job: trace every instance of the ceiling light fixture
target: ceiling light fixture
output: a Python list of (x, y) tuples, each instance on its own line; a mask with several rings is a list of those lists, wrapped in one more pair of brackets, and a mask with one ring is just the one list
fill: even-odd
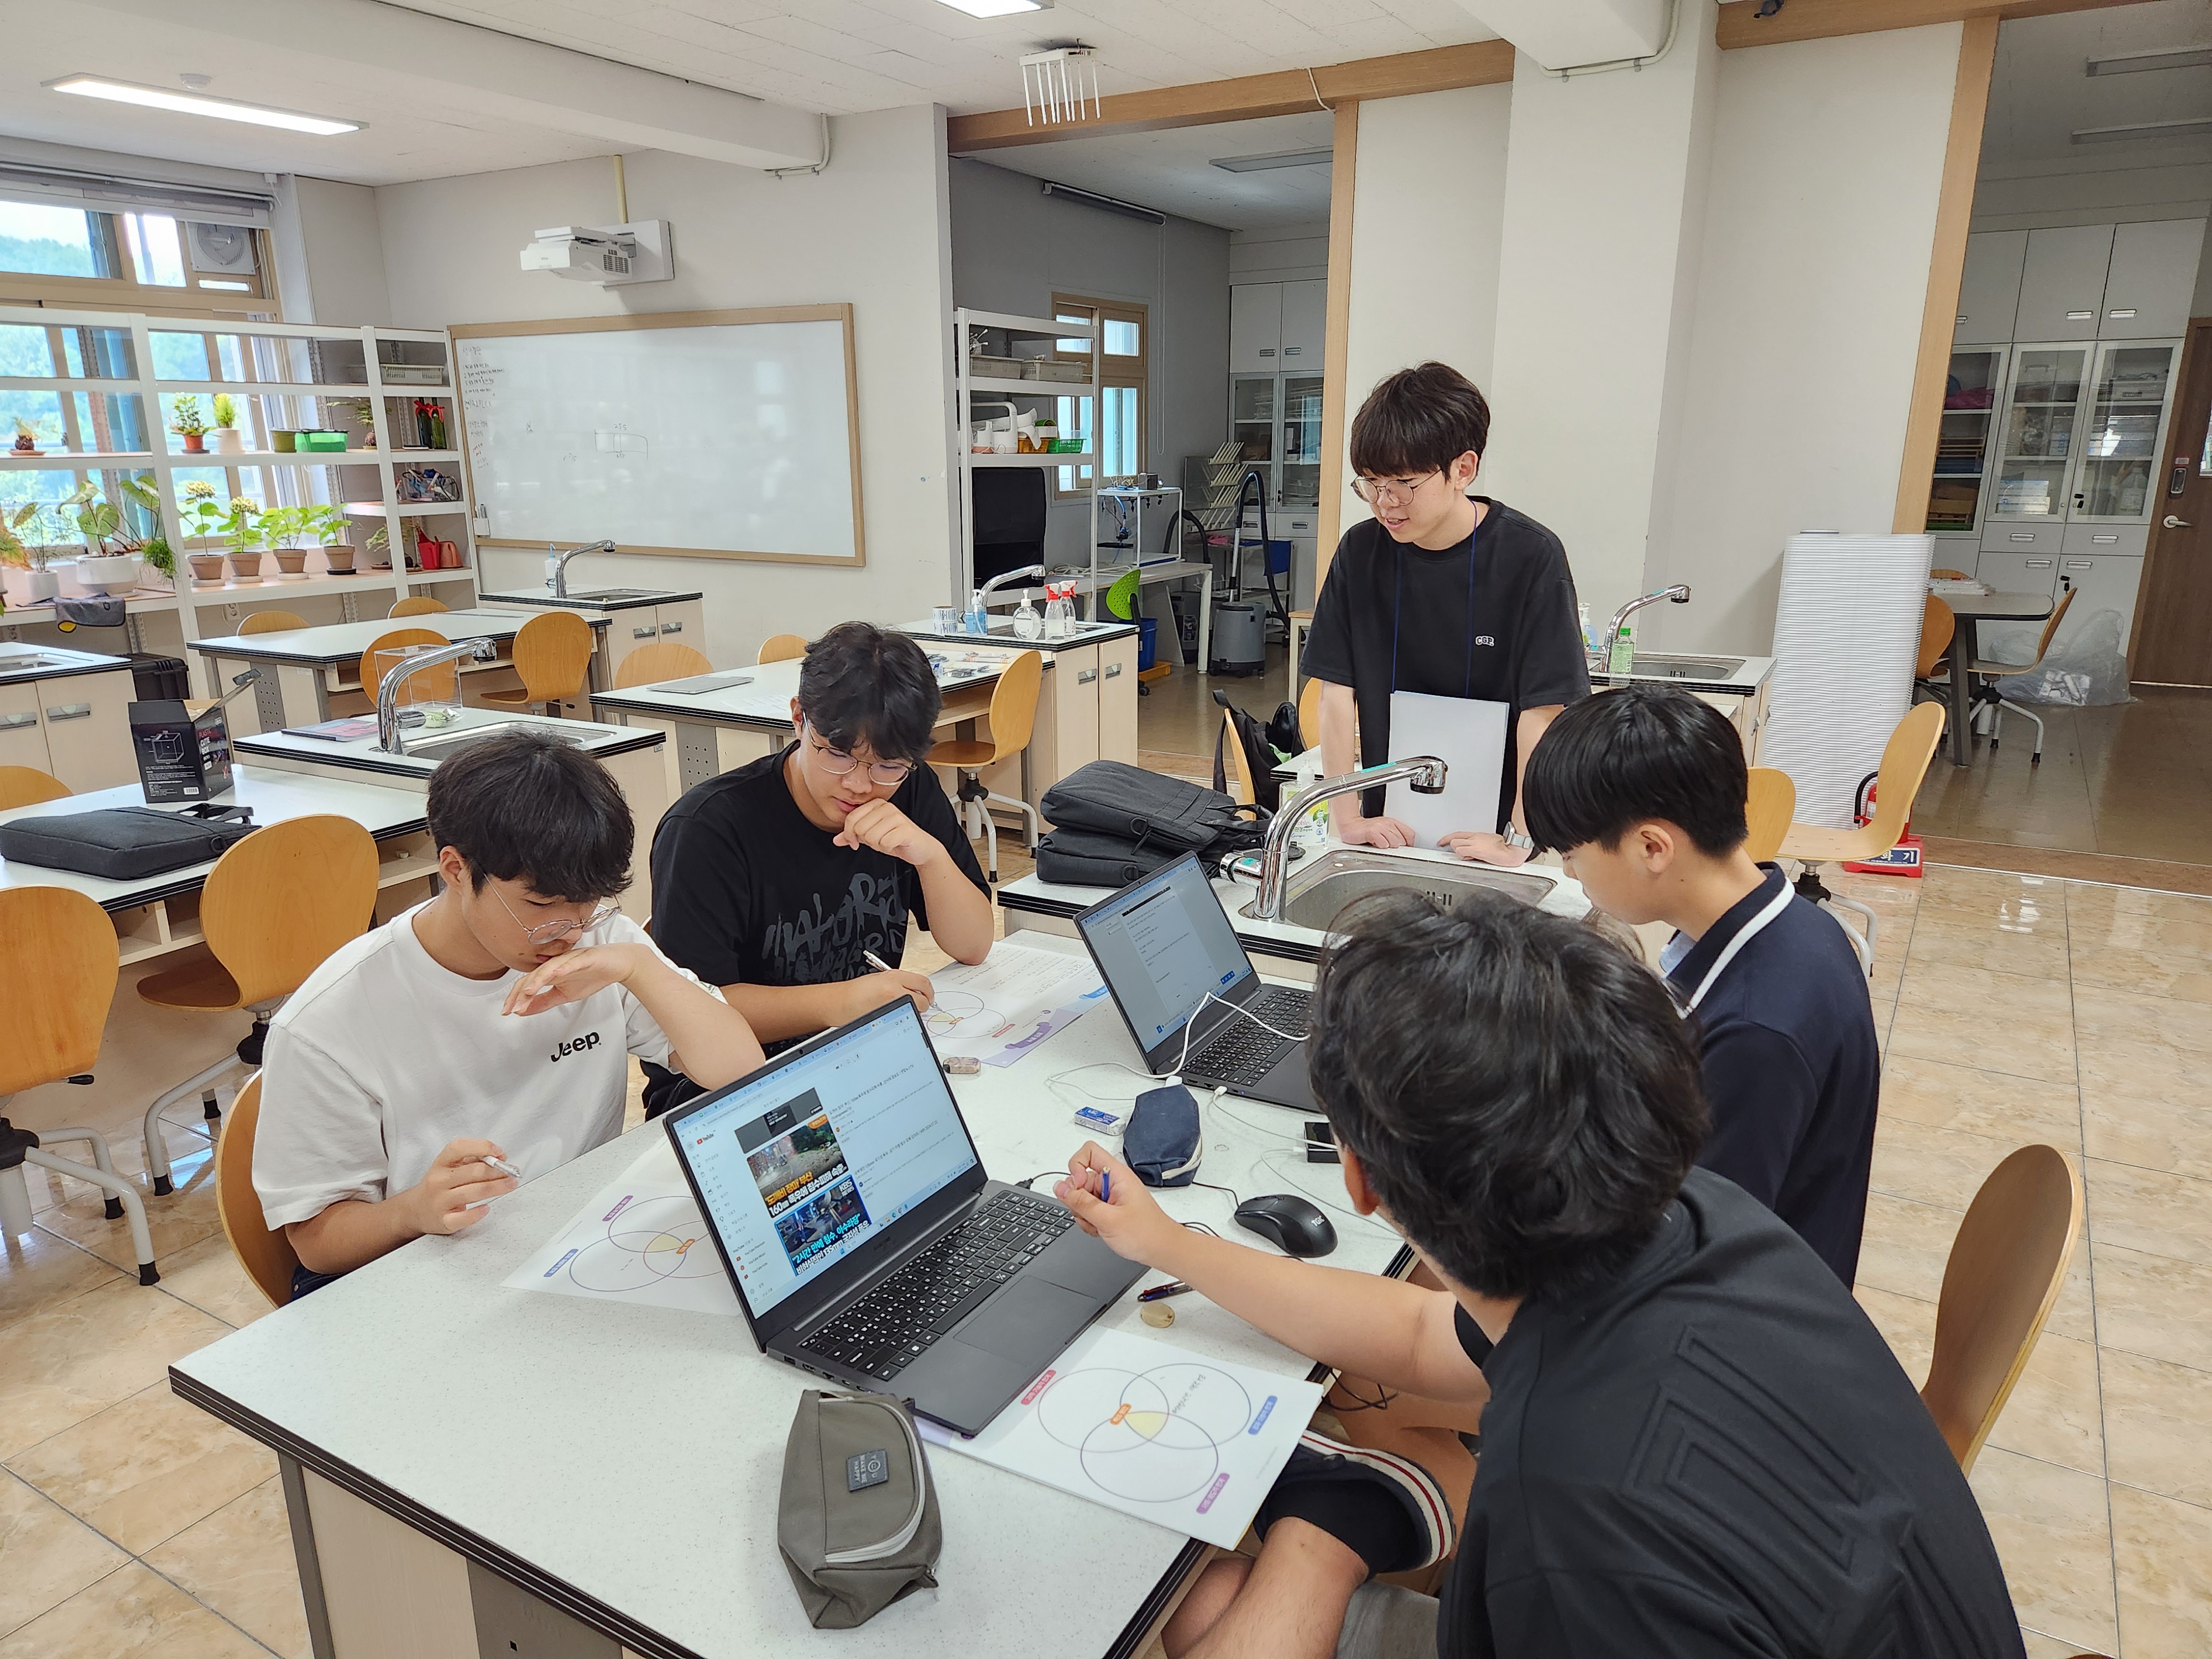
[(2163, 138), (2189, 138), (2212, 135), (2212, 118), (2198, 118), (2088, 129), (2074, 130), (2070, 135), (2073, 143), (2154, 140)]
[(46, 89), (178, 112), (199, 115), (323, 136), (331, 136), (362, 130), (362, 123), (279, 109), (79, 74), (42, 82)]
[(1052, 0), (940, 0), (940, 3), (973, 17), (987, 19), (1039, 10), (1049, 8)]
[(1298, 167), (1328, 165), (1333, 161), (1333, 149), (1322, 148), (1215, 159), (1211, 161), (1212, 167), (1233, 173), (1247, 173)]
[(2093, 76), (2212, 65), (2212, 46), (2193, 46), (2151, 50), (2087, 60), (2085, 74)]

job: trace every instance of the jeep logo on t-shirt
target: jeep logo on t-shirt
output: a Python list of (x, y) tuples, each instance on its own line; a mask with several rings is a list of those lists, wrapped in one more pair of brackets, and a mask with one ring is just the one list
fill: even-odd
[(561, 1059), (571, 1054), (583, 1052), (598, 1047), (602, 1038), (598, 1031), (591, 1031), (572, 1041), (562, 1041), (549, 1057), (550, 1060), (556, 1063)]

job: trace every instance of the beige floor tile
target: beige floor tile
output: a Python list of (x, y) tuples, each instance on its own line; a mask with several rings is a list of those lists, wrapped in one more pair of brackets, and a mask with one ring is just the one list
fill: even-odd
[(1946, 1063), (1899, 1055), (1883, 1069), (1881, 1111), (1884, 1121), (1903, 1120), (1939, 1128), (1988, 1136), (2014, 1146), (2039, 1142), (2054, 1145), (2072, 1157), (2080, 1150), (2080, 1099), (2073, 1081), (2045, 1083)]
[(1936, 1311), (1935, 1304), (1860, 1284), (1855, 1291), (1856, 1298), (1889, 1346), (1916, 1389), (1924, 1384), (1930, 1364)]
[(1937, 1299), (1950, 1247), (1963, 1217), (1962, 1212), (1903, 1200), (1884, 1193), (1870, 1193), (1856, 1279), (1856, 1285), (1933, 1303)]
[(147, 1555), (148, 1564), (286, 1659), (309, 1659), (311, 1649), (281, 1478), (272, 1477)]
[(2212, 1267), (2212, 1181), (2094, 1159), (2083, 1165), (2090, 1234), (2098, 1242)]
[(2126, 1053), (2085, 1048), (2081, 1054), (2082, 1147), (2090, 1158), (2212, 1179), (2212, 1089), (2201, 1081), (2185, 1081), (2177, 1074), (2185, 1068), (2179, 1059), (2165, 1051)]
[[(142, 1181), (140, 1190), (158, 1268), (164, 1260), (220, 1231), (212, 1164), (204, 1163), (188, 1173), (179, 1169), (174, 1192), (157, 1198)], [(120, 1267), (135, 1270), (135, 1250), (126, 1218), (106, 1219), (102, 1197), (95, 1188), (71, 1181), (67, 1200), (39, 1213), (39, 1224)]]
[(171, 1293), (234, 1327), (242, 1327), (275, 1310), (240, 1265), (226, 1237), (219, 1233), (160, 1261), (161, 1284)]
[(2100, 1405), (2098, 1350), (2087, 1341), (2056, 1335), (2047, 1329), (2039, 1336), (2025, 1370), (1992, 1427), (1986, 1444), (2103, 1477), (2106, 1472), (2105, 1432)]
[(1877, 1124), (1870, 1177), (1873, 1190), (1964, 1212), (1990, 1172), (2017, 1147), (2016, 1142), (1927, 1125), (1885, 1115)]
[(8, 1403), (0, 1414), (0, 1458), (9, 1457), (162, 1380), (168, 1364), (227, 1333), (229, 1328), (159, 1290), (121, 1281), (89, 1291), (9, 1325), (0, 1349), (0, 1398)]
[(76, 1517), (25, 1484), (0, 1474), (0, 1635), (16, 1629), (58, 1606), (126, 1561), (124, 1553)]
[(67, 1241), (36, 1227), (20, 1236), (0, 1236), (0, 1327), (104, 1284), (119, 1282), (123, 1276), (115, 1267)]
[(2094, 1246), (2095, 1301), (2100, 1345), (2212, 1372), (2212, 1268), (2102, 1243)]
[(1975, 1464), (1971, 1482), (1998, 1551), (2021, 1622), (2026, 1626), (2111, 1654), (2116, 1640), (2112, 1547), (2104, 1481), (2093, 1474), (2051, 1465), (2002, 1449), (1986, 1447)]
[(275, 1474), (275, 1455), (175, 1395), (165, 1380), (9, 1459), (7, 1468), (132, 1553), (143, 1553)]
[(2071, 969), (2077, 983), (2102, 985), (2136, 993), (2201, 1004), (2212, 1002), (2212, 921), (2168, 920), (2141, 914), (2116, 912), (2086, 919), (2078, 913), (2083, 908), (2077, 896), (2069, 916)]
[(2111, 1496), (2120, 1630), (2124, 1659), (2200, 1659), (2212, 1650), (2212, 1511), (2115, 1483)]
[(2022, 1626), (2022, 1636), (2027, 1659), (2073, 1659), (2082, 1651), (2078, 1644), (2048, 1636)]
[(2040, 979), (1969, 968), (1924, 967), (1914, 963), (1907, 965), (1889, 1051), (1905, 1057), (1942, 1061), (2057, 1083), (2074, 1082), (2076, 1071), (2069, 989), (2064, 979)]
[(2077, 1237), (2069, 1266), (2067, 1279), (2045, 1325), (2046, 1333), (2086, 1342), (2099, 1342), (2092, 1283), (2091, 1245), (2087, 1238)]
[(0, 1659), (266, 1659), (265, 1652), (249, 1638), (142, 1565), (127, 1559), (121, 1567), (0, 1642)]
[(2100, 1356), (2101, 1388), (2107, 1446), (2107, 1472), (2112, 1480), (2212, 1509), (2212, 1374), (2108, 1348)]
[(2027, 914), (1991, 917), (1977, 909), (1937, 902), (1923, 908), (1915, 920), (1910, 950), (1911, 963), (1942, 969), (1972, 968), (2033, 977), (2063, 977), (2069, 972), (2068, 925), (2063, 905), (2021, 907)]
[(2067, 913), (2067, 883), (2050, 878), (1939, 864), (1929, 867), (1921, 882), (1919, 912), (1923, 917), (1939, 911), (1977, 915), (1992, 923), (2033, 930), (2063, 921)]
[(2156, 1045), (2205, 1062), (2212, 1062), (2212, 1021), (2201, 1007), (2188, 1002), (2100, 985), (2087, 984), (2077, 987), (2074, 998), (2074, 1021), (2084, 1044), (2097, 1043), (2117, 1047)]

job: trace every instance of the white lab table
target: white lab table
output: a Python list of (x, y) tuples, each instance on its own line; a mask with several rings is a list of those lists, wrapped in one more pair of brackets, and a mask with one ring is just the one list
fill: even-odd
[[(248, 805), (257, 825), (264, 826), (290, 818), (325, 813), (348, 817), (362, 825), (377, 842), (380, 889), (424, 878), (436, 868), (435, 849), (429, 845), (422, 791), (293, 774), (242, 765), (234, 768), (232, 786), (215, 804)], [(198, 915), (198, 895), (214, 866), (212, 860), (131, 881), (115, 881), (21, 862), (0, 860), (0, 887), (62, 887), (88, 895), (109, 914), (117, 929), (120, 961), (125, 965), (201, 943), (204, 937)], [(0, 823), (21, 818), (147, 805), (142, 787), (136, 783), (0, 812)], [(190, 802), (154, 809), (182, 811)]]
[[(360, 656), (374, 641), (394, 630), (422, 629), (452, 641), (489, 637), (501, 649), (492, 663), (460, 662), (459, 669), (465, 682), (485, 675), (484, 690), (503, 690), (521, 684), (512, 668), (510, 643), (532, 613), (523, 611), (459, 610), (420, 615), (192, 641), (189, 647), (206, 659), (217, 682), (217, 694), (229, 690), (233, 677), (249, 665), (259, 665), (264, 673), (252, 700), (241, 698), (228, 706), (233, 735), (313, 724), (368, 704), (360, 678)], [(602, 685), (609, 615), (578, 612), (594, 630), (595, 646), (586, 684), (594, 690)], [(332, 697), (347, 694), (348, 708), (333, 708)]]
[[(933, 1447), (929, 1453), (945, 1519), (939, 1588), (902, 1599), (856, 1632), (811, 1631), (775, 1547), (782, 1448), (806, 1376), (757, 1353), (742, 1320), (509, 1290), (500, 1282), (665, 1131), (650, 1124), (520, 1188), (462, 1235), (421, 1240), (172, 1365), (174, 1391), (278, 1452), (318, 1659), (350, 1653), (505, 1656), (527, 1638), (529, 1653), (613, 1657), (617, 1644), (650, 1659), (709, 1659), (801, 1651), (921, 1659), (1137, 1653), (1205, 1553), (1195, 1540)], [(1138, 1057), (1111, 1004), (1100, 1004), (1012, 1067), (951, 1080), (989, 1175), (1012, 1182), (1063, 1166), (1084, 1138), (1048, 1079), (1084, 1066)], [(1299, 1115), (1234, 1097), (1206, 1108), (1205, 1177), (1246, 1194), (1295, 1190), (1336, 1207), (1334, 1266), (1401, 1273), (1411, 1259), (1388, 1227), (1351, 1214), (1336, 1168), (1304, 1163)], [(1142, 1327), (1132, 1291), (1099, 1322), (1200, 1353), (1304, 1376), (1309, 1363), (1195, 1295), (1177, 1298), (1172, 1329)], [(1195, 1187), (1160, 1194), (1170, 1211), (1256, 1249), (1272, 1249), (1231, 1224), (1225, 1194)], [(1084, 1079), (1099, 1094), (1133, 1098), (1139, 1079), (1099, 1071)]]

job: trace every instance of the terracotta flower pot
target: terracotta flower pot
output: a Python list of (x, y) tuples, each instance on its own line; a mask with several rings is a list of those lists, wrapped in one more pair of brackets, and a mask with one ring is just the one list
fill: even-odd
[(205, 453), (204, 433), (180, 434), (185, 453)]
[(202, 582), (220, 582), (224, 575), (224, 556), (218, 553), (194, 553), (187, 556), (194, 579)]
[(306, 550), (277, 550), (276, 555), (281, 574), (303, 575), (307, 553)]
[(356, 550), (349, 544), (340, 544), (325, 547), (324, 552), (330, 571), (334, 574), (351, 574), (354, 569)]
[(242, 553), (234, 552), (227, 556), (233, 579), (242, 580), (258, 579), (264, 569), (263, 555), (258, 551)]

